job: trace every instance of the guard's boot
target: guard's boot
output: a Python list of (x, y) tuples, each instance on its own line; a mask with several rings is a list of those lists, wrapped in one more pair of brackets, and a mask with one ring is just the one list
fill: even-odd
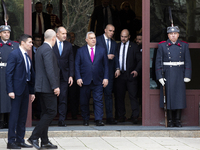
[(182, 127), (181, 122), (181, 109), (177, 109), (176, 112), (176, 119), (175, 126), (178, 127)]
[(4, 127), (3, 114), (0, 114), (0, 129), (3, 129)]
[(174, 123), (172, 119), (172, 110), (167, 110), (168, 112), (168, 127), (174, 127)]

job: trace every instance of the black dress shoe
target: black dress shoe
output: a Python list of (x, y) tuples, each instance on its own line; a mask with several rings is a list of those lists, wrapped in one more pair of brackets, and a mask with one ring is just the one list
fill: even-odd
[(83, 123), (84, 126), (89, 126), (89, 121), (88, 120), (84, 120)]
[(29, 145), (25, 143), (16, 143), (17, 146), (25, 148), (32, 148), (34, 146), (30, 145)]
[(176, 120), (175, 125), (175, 127), (182, 127), (181, 122), (180, 120)]
[(110, 118), (106, 120), (106, 124), (114, 125), (118, 123), (117, 121), (112, 118)]
[(96, 126), (104, 126), (104, 124), (101, 120), (97, 120), (96, 122)]
[(50, 141), (46, 144), (42, 144), (41, 142), (41, 148), (39, 149), (57, 149), (57, 145), (53, 145)]
[(65, 127), (67, 126), (64, 121), (59, 121), (58, 124), (58, 126)]
[(15, 144), (17, 143), (7, 143), (7, 149), (20, 149), (22, 148), (17, 145)]
[(27, 141), (33, 146), (37, 149), (40, 149), (38, 139), (34, 140), (33, 140), (29, 138)]
[(168, 127), (174, 127), (174, 122), (171, 120), (169, 120), (168, 123)]

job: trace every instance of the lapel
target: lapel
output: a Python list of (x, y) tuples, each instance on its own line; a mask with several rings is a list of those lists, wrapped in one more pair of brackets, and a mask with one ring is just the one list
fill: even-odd
[(53, 49), (54, 49), (55, 54), (60, 57), (59, 51), (57, 43), (57, 40), (56, 42)]
[(85, 50), (84, 54), (85, 54), (87, 58), (88, 56), (89, 61), (92, 63), (91, 59), (87, 45), (86, 45), (84, 50)]
[[(130, 51), (131, 53), (131, 44), (129, 40), (129, 44), (128, 47), (127, 52), (126, 65), (130, 64), (128, 62), (130, 55), (131, 57)], [(132, 59), (133, 59), (133, 58), (132, 57)]]
[(105, 47), (107, 51), (107, 47), (104, 36), (103, 34), (101, 37), (102, 44), (103, 42), (103, 47)]
[(109, 54), (114, 54), (113, 49), (113, 44), (114, 46), (113, 41), (114, 40), (110, 39), (111, 41), (111, 45)]
[(22, 60), (22, 64), (23, 63), (25, 68), (26, 68), (24, 58), (22, 53), (19, 47), (18, 50), (17, 50), (20, 57), (19, 59)]

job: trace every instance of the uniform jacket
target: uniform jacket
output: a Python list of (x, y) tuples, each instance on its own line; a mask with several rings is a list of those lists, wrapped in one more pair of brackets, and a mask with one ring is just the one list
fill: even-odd
[(60, 85), (60, 71), (58, 66), (57, 59), (54, 53), (52, 48), (46, 43), (43, 43), (37, 50), (36, 54), (35, 55), (35, 67), (36, 75), (35, 90), (36, 92), (49, 93), (53, 93), (54, 89), (59, 87)]
[(53, 50), (55, 54), (56, 58), (57, 56), (58, 65), (65, 81), (68, 81), (69, 76), (73, 77), (74, 75), (74, 58), (72, 48), (71, 42), (70, 44), (68, 41), (63, 41), (63, 50), (61, 56), (60, 56), (58, 48), (57, 41), (55, 44), (53, 48)]
[(83, 85), (89, 85), (92, 80), (94, 84), (97, 85), (101, 85), (103, 80), (104, 79), (108, 79), (109, 77), (109, 71), (107, 54), (106, 49), (103, 48), (97, 45), (96, 46), (94, 59), (93, 64), (90, 56), (87, 45), (84, 46), (78, 49), (75, 61), (75, 76), (76, 80), (81, 79), (83, 80)]
[[(109, 79), (113, 79), (114, 77), (115, 72), (118, 67), (119, 69), (119, 60), (117, 50), (117, 46), (116, 42), (112, 39), (111, 40), (111, 45), (109, 54), (114, 54), (115, 56), (111, 61), (109, 58), (108, 62), (109, 66)], [(102, 47), (107, 50), (107, 48), (105, 40), (104, 35), (100, 35), (102, 36), (98, 36), (97, 39), (97, 45), (101, 46)]]
[[(0, 113), (5, 113), (10, 112), (11, 108), (11, 103), (10, 98), (7, 93), (6, 88), (6, 66), (4, 67), (0, 67), (0, 80), (1, 84), (0, 93), (1, 97), (0, 95)], [(0, 63), (7, 63), (7, 59), (9, 54), (10, 54), (10, 52), (19, 47), (19, 44), (10, 40), (7, 41), (7, 44), (4, 44), (2, 40), (0, 38)]]
[(30, 81), (27, 82), (27, 78), (26, 77), (27, 73), (26, 72), (26, 68), (24, 58), (20, 49), (18, 48), (10, 53), (8, 57), (6, 71), (6, 81), (7, 93), (14, 92), (16, 96), (17, 95), (20, 96), (24, 91), (27, 83), (29, 87), (29, 92), (30, 94), (34, 94), (34, 93), (35, 73), (34, 72), (32, 62), (29, 56), (29, 60), (31, 63), (31, 67), (30, 69), (31, 73), (31, 77)]

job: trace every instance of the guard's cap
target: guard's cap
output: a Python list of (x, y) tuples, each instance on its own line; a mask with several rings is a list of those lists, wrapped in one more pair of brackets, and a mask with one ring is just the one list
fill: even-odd
[(53, 5), (49, 3), (50, 4), (47, 4), (46, 8), (50, 7), (53, 8)]
[(178, 26), (171, 26), (167, 28), (167, 33), (176, 32), (180, 32), (180, 30)]
[(0, 32), (5, 31), (10, 31), (11, 33), (11, 27), (8, 25), (1, 25), (0, 28)]

